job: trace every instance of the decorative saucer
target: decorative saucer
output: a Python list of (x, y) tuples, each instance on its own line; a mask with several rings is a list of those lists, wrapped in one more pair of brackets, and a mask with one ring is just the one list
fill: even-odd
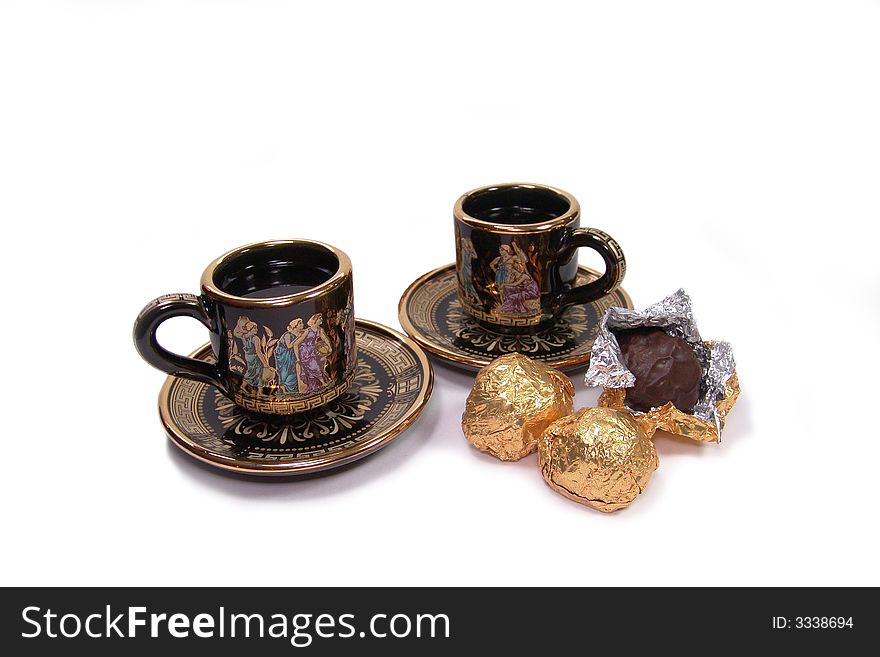
[[(423, 350), (409, 338), (376, 323), (358, 319), (355, 328), (358, 362), (352, 383), (345, 393), (324, 407), (290, 416), (257, 415), (242, 410), (210, 384), (169, 376), (161, 391), (159, 401), (160, 417), (172, 442), (190, 456), (216, 467), (240, 473), (255, 475), (296, 475), (316, 472), (353, 462), (385, 446), (417, 419), (432, 393), (433, 371)], [(193, 357), (208, 361), (214, 358), (209, 344), (192, 353)]]
[[(518, 334), (499, 333), (491, 330), (466, 313), (458, 300), (455, 265), (451, 264), (431, 271), (413, 282), (402, 295), (399, 304), (399, 320), (405, 331), (423, 348), (448, 364), (473, 370), (479, 369), (498, 357), (511, 352), (518, 352), (557, 368), (569, 370), (584, 366), (589, 362), (591, 347), (606, 309), (613, 306), (633, 308), (629, 295), (621, 288), (588, 304), (573, 306), (564, 311), (551, 326), (537, 332)], [(580, 265), (575, 284), (580, 285), (598, 278), (599, 273)]]

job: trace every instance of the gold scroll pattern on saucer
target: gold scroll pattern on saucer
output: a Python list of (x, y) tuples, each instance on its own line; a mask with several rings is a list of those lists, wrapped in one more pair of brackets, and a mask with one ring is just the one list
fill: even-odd
[(604, 512), (615, 511), (626, 507), (641, 493), (660, 463), (653, 444), (629, 411), (606, 408), (585, 408), (551, 424), (544, 433), (538, 445), (539, 466), (545, 480), (555, 491), (572, 500)]
[[(659, 429), (700, 442), (719, 442), (719, 430), (723, 429), (726, 417), (734, 405), (740, 392), (738, 378), (735, 372), (727, 381), (723, 395), (715, 403), (719, 425), (711, 424), (677, 409), (671, 402), (645, 413), (635, 413), (635, 419), (650, 438)], [(600, 407), (630, 411), (625, 404), (626, 388), (605, 388), (598, 401)]]
[(517, 353), (512, 353), (497, 358), (478, 372), (471, 392), (468, 396), (462, 420), (462, 429), (467, 440), (477, 448), (502, 460), (518, 460), (536, 450), (538, 440), (547, 426), (572, 412), (572, 401), (575, 393), (573, 385), (567, 376), (548, 366)]

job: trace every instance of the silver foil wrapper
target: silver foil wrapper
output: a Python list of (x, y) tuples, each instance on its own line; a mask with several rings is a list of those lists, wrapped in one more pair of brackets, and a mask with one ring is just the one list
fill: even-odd
[[(726, 341), (703, 342), (694, 320), (690, 298), (682, 288), (664, 299), (640, 311), (616, 307), (609, 308), (602, 319), (596, 339), (592, 347), (590, 365), (585, 377), (585, 385), (619, 389), (632, 387), (635, 383), (635, 378), (625, 365), (614, 331), (641, 328), (659, 328), (671, 335), (685, 339), (692, 346), (701, 366), (702, 378), (699, 398), (692, 415), (716, 428), (719, 440), (724, 418), (719, 412), (718, 403), (724, 397), (728, 384), (735, 372), (735, 363), (731, 347)], [(637, 411), (632, 411), (635, 416), (643, 415)]]

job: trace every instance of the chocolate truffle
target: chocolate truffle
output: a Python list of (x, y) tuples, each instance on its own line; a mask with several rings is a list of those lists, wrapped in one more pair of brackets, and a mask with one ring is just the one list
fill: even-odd
[(626, 389), (626, 403), (631, 409), (646, 412), (670, 402), (678, 409), (686, 413), (692, 413), (699, 396), (701, 377), (701, 367), (693, 348), (682, 338), (671, 336), (658, 327), (617, 332), (616, 336), (625, 364), (635, 378), (635, 386)]

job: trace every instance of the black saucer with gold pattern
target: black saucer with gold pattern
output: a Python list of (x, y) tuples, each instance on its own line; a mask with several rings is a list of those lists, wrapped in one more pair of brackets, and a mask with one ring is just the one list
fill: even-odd
[[(632, 302), (628, 294), (620, 288), (607, 295), (587, 304), (568, 307), (549, 327), (527, 333), (500, 333), (492, 330), (467, 313), (458, 300), (455, 263), (431, 271), (413, 282), (402, 295), (399, 305), (399, 321), (410, 337), (431, 354), (451, 365), (472, 370), (479, 369), (498, 357), (513, 352), (518, 352), (557, 368), (567, 371), (588, 365), (592, 345), (606, 309), (613, 306), (632, 308)], [(575, 284), (581, 285), (600, 277), (596, 272), (580, 265)]]
[[(295, 475), (311, 473), (347, 464), (364, 457), (385, 446), (415, 421), (428, 401), (433, 387), (433, 371), (425, 354), (417, 344), (397, 332), (375, 323), (357, 319), (355, 325), (358, 364), (351, 385), (342, 395), (323, 407), (289, 416), (261, 416), (244, 411), (211, 385), (170, 375), (162, 389), (159, 400), (160, 417), (171, 440), (188, 455), (216, 467), (249, 475)], [(208, 361), (213, 360), (210, 345), (205, 345), (191, 356)]]

